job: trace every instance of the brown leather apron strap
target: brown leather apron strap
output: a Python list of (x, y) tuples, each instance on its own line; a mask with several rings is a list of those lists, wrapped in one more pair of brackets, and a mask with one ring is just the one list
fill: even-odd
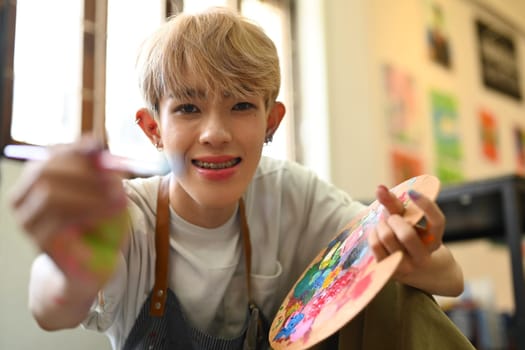
[(242, 196), (239, 202), (239, 212), (241, 228), (241, 233), (243, 241), (244, 250), (245, 256), (246, 278), (246, 282), (249, 302), (252, 303), (252, 297), (251, 274), (251, 247), (250, 234), (249, 227), (247, 222), (245, 210), (245, 205)]
[(169, 230), (170, 226), (169, 203), (169, 181), (170, 175), (166, 175), (161, 180), (158, 192), (155, 240), (156, 257), (155, 268), (155, 284), (153, 290), (150, 308), (150, 316), (162, 316), (164, 313), (168, 284), (169, 250)]
[[(155, 242), (156, 255), (155, 270), (155, 282), (153, 290), (150, 308), (150, 316), (162, 316), (164, 313), (168, 284), (169, 252), (169, 236), (170, 226), (169, 203), (169, 187), (170, 175), (167, 175), (162, 178), (158, 191)], [(251, 245), (249, 228), (247, 222), (244, 201), (241, 197), (239, 201), (239, 212), (244, 252), (245, 252), (246, 282), (249, 302), (252, 303), (251, 274)]]

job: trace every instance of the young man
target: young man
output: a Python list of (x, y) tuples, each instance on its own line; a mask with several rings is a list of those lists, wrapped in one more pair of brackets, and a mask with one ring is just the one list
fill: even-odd
[[(53, 149), (48, 160), (28, 166), (21, 181), (13, 193), (13, 208), (18, 220), (43, 252), (33, 264), (30, 285), (30, 307), (37, 321), (44, 329), (61, 329), (80, 325), (107, 332), (115, 348), (206, 348), (237, 349), (242, 346), (254, 307), (270, 320), (293, 284), (314, 257), (364, 206), (298, 164), (261, 157), (263, 145), (272, 138), (285, 114), (285, 106), (276, 100), (280, 85), (279, 62), (274, 44), (259, 27), (231, 11), (217, 8), (195, 15), (180, 14), (166, 22), (144, 45), (138, 61), (140, 86), (147, 106), (136, 113), (136, 121), (153, 144), (171, 160), (172, 171), (168, 176), (122, 180), (121, 175), (100, 162), (101, 152), (93, 140), (85, 138), (74, 144)], [(412, 200), (422, 208), (435, 236), (431, 245), (424, 245), (416, 230), (402, 218), (403, 204), (383, 186), (379, 186), (377, 196), (391, 214), (370, 236), (370, 243), (377, 260), (399, 250), (405, 251), (405, 258), (395, 276), (397, 280), (432, 294), (458, 295), (463, 287), (461, 270), (442, 241), (445, 220), (437, 205), (422, 195), (414, 194)]]

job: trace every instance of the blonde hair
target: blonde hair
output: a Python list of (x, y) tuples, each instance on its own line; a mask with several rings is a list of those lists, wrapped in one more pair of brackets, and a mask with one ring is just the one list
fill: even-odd
[(267, 108), (277, 97), (280, 85), (280, 74), (279, 61), (275, 45), (259, 26), (231, 10), (217, 7), (195, 14), (182, 13), (170, 18), (144, 43), (137, 61), (140, 91), (147, 105), (156, 116), (159, 100), (166, 94), (177, 96), (190, 96), (196, 89), (195, 82), (199, 82), (199, 89), (203, 88), (206, 94), (230, 94), (236, 97), (247, 96), (263, 96)]

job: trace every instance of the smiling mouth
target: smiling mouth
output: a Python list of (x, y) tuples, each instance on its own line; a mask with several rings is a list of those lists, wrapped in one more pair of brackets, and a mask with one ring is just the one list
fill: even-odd
[(192, 160), (192, 164), (193, 164), (200, 168), (206, 169), (219, 170), (233, 167), (241, 162), (241, 158), (233, 158), (233, 159), (223, 162), (208, 162), (197, 160)]

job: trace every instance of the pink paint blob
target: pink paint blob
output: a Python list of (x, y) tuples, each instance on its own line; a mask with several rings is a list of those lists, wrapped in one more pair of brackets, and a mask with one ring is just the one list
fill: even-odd
[(357, 281), (354, 286), (350, 295), (350, 300), (355, 299), (356, 299), (362, 296), (363, 294), (368, 288), (372, 281), (372, 278), (371, 273), (369, 273)]
[(315, 317), (310, 317), (312, 318), (306, 318), (304, 319), (296, 325), (295, 330), (294, 332), (290, 334), (290, 341), (294, 342), (302, 338), (304, 338), (311, 329), (311, 327), (315, 319)]

